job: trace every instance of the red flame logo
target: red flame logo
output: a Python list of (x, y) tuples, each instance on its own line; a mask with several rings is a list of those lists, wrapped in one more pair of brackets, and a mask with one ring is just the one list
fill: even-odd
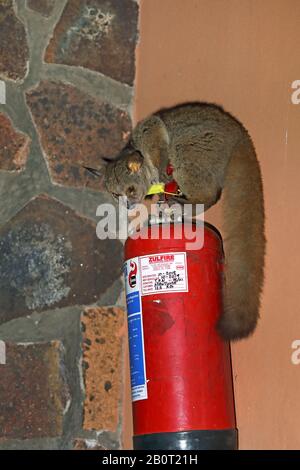
[(128, 276), (128, 281), (131, 288), (133, 288), (135, 287), (137, 282), (136, 278), (137, 270), (137, 265), (135, 262), (131, 261), (130, 262), (130, 267), (131, 269)]

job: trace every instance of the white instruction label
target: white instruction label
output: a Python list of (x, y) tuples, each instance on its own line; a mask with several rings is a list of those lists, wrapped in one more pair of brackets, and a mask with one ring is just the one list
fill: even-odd
[(188, 282), (186, 256), (186, 252), (177, 252), (175, 253), (162, 253), (149, 255), (140, 257), (141, 278), (142, 296), (158, 293), (183, 292), (188, 292)]

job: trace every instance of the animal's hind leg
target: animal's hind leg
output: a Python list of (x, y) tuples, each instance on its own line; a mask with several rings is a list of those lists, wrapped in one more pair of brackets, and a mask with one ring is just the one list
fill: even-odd
[(176, 147), (171, 154), (171, 161), (174, 167), (174, 178), (177, 182), (182, 192), (190, 203), (197, 204), (204, 204), (206, 209), (217, 202), (220, 197), (222, 189), (222, 182), (224, 178), (225, 167), (224, 158), (218, 158), (218, 155), (211, 155), (211, 152), (203, 150), (196, 145), (188, 144), (176, 145)]

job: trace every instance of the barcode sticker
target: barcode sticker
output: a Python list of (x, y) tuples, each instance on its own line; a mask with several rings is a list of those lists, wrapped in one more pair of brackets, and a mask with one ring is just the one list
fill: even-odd
[(183, 292), (188, 292), (188, 284), (186, 254), (185, 252), (175, 253), (165, 253), (153, 254), (146, 256), (139, 257), (141, 272), (141, 278), (142, 296), (158, 293)]

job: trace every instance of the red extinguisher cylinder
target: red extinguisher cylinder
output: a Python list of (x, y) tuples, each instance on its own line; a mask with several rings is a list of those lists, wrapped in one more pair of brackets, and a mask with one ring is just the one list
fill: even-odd
[(124, 267), (127, 301), (132, 397), (133, 401), (134, 449), (237, 449), (237, 440), (230, 349), (230, 344), (221, 339), (216, 330), (216, 323), (222, 311), (223, 255), (221, 236), (213, 226), (184, 221), (195, 234), (195, 240), (201, 239), (200, 230), (204, 230), (203, 247), (185, 236), (186, 227), (181, 223), (181, 238), (178, 237), (178, 224), (171, 224), (169, 237), (164, 239), (162, 231), (153, 239), (150, 226), (142, 228), (139, 238), (128, 238), (125, 245), (125, 263)]

